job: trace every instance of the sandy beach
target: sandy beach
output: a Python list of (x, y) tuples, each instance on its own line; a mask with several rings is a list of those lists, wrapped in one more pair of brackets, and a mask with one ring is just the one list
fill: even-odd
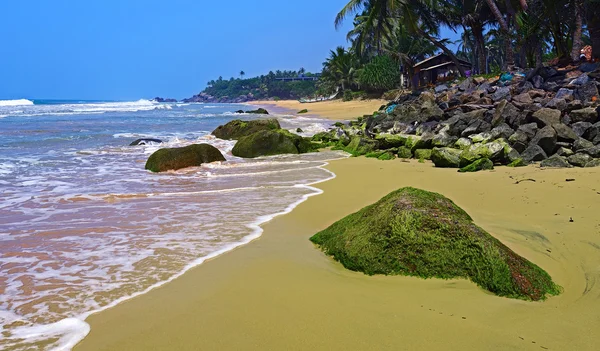
[[(428, 163), (374, 160), (361, 157), (332, 161), (328, 167), (338, 178), (316, 185), (325, 193), (310, 198), (290, 213), (276, 218), (263, 226), (265, 232), (258, 240), (197, 267), (173, 282), (89, 318), (91, 332), (75, 350), (445, 350), (597, 350), (599, 346), (600, 285), (596, 284), (600, 275), (600, 220), (597, 215), (600, 193), (598, 168), (543, 170), (533, 166), (516, 169), (500, 167), (493, 171), (459, 175), (454, 169), (439, 169)], [(564, 290), (561, 295), (536, 303), (493, 296), (467, 280), (447, 280), (376, 276), (372, 277), (346, 270), (313, 246), (308, 238), (344, 216), (376, 201), (390, 192), (406, 185), (441, 193), (466, 210), (476, 223), (521, 255), (545, 269)]]
[(382, 106), (388, 103), (388, 101), (379, 99), (362, 100), (343, 102), (342, 100), (338, 100), (310, 103), (301, 103), (295, 100), (267, 101), (253, 101), (250, 104), (268, 108), (270, 106), (284, 109), (293, 113), (297, 112), (304, 109), (308, 110), (307, 116), (316, 116), (333, 120), (346, 120), (355, 119), (366, 114), (372, 114)]

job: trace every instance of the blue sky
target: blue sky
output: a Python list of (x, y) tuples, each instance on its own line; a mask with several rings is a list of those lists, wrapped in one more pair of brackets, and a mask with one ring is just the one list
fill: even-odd
[(351, 19), (337, 32), (333, 25), (334, 16), (348, 0), (306, 0), (302, 1), (246, 0), (212, 1), (200, 0), (5, 0), (0, 2), (2, 44), (0, 46), (0, 99), (34, 98), (59, 99), (105, 99), (128, 100), (158, 96), (181, 98), (188, 97), (202, 90), (208, 81), (221, 75), (226, 78), (237, 76), (242, 69), (249, 76), (264, 74), (271, 70), (296, 70), (303, 66), (310, 71), (319, 71), (330, 49), (346, 43), (345, 36), (351, 25)]

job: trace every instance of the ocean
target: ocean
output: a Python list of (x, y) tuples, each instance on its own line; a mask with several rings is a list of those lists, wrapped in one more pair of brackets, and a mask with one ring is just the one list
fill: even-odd
[[(103, 310), (173, 280), (189, 269), (260, 236), (260, 225), (277, 215), (289, 212), (300, 203), (320, 191), (310, 185), (335, 177), (323, 167), (328, 160), (346, 157), (343, 153), (330, 151), (300, 155), (285, 155), (253, 159), (241, 159), (230, 155), (235, 142), (216, 139), (209, 134), (218, 126), (236, 118), (253, 119), (254, 115), (235, 115), (232, 111), (250, 108), (245, 105), (160, 103), (144, 100), (131, 102), (13, 100), (0, 103), (0, 350), (69, 350), (91, 330), (85, 320), (90, 314)], [(143, 169), (149, 155), (160, 148), (182, 146), (195, 143), (209, 143), (219, 148), (227, 161), (157, 175)], [(295, 132), (302, 127), (305, 137), (327, 129), (331, 123), (324, 120), (276, 113), (283, 127)], [(161, 139), (164, 143), (142, 146), (128, 146), (134, 139), (148, 137)]]

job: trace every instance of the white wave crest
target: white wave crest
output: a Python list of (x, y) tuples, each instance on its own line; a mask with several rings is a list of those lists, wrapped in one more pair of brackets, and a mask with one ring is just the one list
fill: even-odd
[(0, 100), (0, 106), (23, 106), (34, 105), (33, 101), (32, 101), (25, 99), (20, 99), (16, 100)]

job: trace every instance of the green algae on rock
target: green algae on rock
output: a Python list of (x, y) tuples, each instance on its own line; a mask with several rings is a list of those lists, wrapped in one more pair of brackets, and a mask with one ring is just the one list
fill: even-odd
[(204, 163), (208, 163), (218, 161), (225, 161), (225, 159), (219, 150), (212, 145), (204, 144), (195, 144), (184, 147), (176, 148), (166, 148), (158, 150), (151, 155), (147, 161), (145, 169), (155, 172), (162, 172), (170, 170), (176, 170), (188, 167), (199, 166)]
[(418, 189), (408, 187), (394, 191), (374, 204), (344, 218), (309, 239), (348, 269), (368, 274), (403, 275), (442, 279), (463, 278), (469, 279), (484, 289), (500, 296), (530, 300), (543, 300), (549, 295), (560, 294), (560, 288), (544, 270), (514, 252), (475, 224), (467, 213), (442, 195)]
[(495, 167), (493, 163), (490, 159), (486, 158), (482, 158), (477, 160), (470, 164), (458, 170), (458, 172), (464, 173), (467, 172), (475, 172), (483, 170), (491, 170)]
[(253, 158), (261, 156), (269, 156), (283, 154), (296, 154), (312, 152), (317, 150), (319, 146), (305, 139), (300, 136), (283, 129), (276, 130), (263, 130), (244, 137), (240, 138), (233, 148), (232, 155), (245, 158)]
[(236, 120), (231, 121), (224, 125), (220, 126), (212, 132), (215, 137), (226, 140), (237, 140), (242, 137), (250, 135), (260, 131), (269, 130), (276, 130), (281, 128), (277, 119), (261, 119), (257, 120), (252, 120), (248, 121)]

